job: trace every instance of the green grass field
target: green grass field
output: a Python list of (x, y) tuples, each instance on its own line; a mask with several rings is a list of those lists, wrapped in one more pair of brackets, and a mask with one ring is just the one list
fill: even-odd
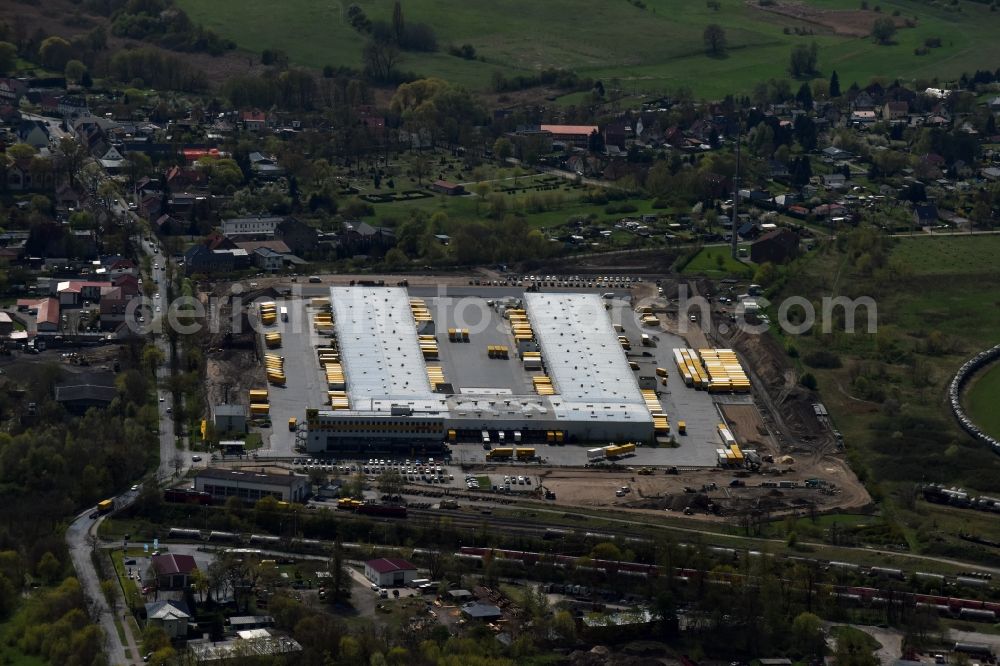
[(984, 430), (989, 434), (995, 437), (1000, 437), (1000, 411), (997, 410), (997, 406), (1000, 402), (1000, 365), (993, 365), (975, 379), (966, 396), (966, 402), (970, 417)]
[(970, 236), (919, 238), (901, 238), (892, 253), (892, 258), (915, 275), (940, 275), (1000, 273), (1000, 262), (995, 261), (1000, 249), (1000, 235), (978, 235)]
[[(454, 0), (406, 0), (402, 3), (405, 19), (433, 26), (442, 49), (432, 54), (407, 53), (399, 68), (427, 76), (436, 76), (477, 89), (486, 89), (494, 71), (512, 74), (536, 71), (545, 67), (560, 67), (607, 81), (619, 80), (623, 90), (660, 92), (686, 85), (700, 96), (717, 97), (730, 92), (746, 92), (758, 81), (785, 76), (791, 46), (815, 41), (820, 47), (819, 67), (824, 77), (836, 69), (845, 88), (853, 81), (865, 84), (873, 75), (906, 80), (947, 77), (985, 67), (1000, 59), (1000, 40), (994, 39), (1000, 18), (983, 4), (962, 1), (960, 13), (914, 0), (891, 0), (879, 3), (885, 15), (898, 10), (902, 17), (918, 17), (915, 28), (900, 30), (893, 45), (880, 47), (869, 39), (837, 36), (820, 26), (762, 10), (742, 0), (721, 0), (721, 9), (713, 12), (705, 3), (676, 0), (646, 0), (646, 10), (621, 0), (581, 3), (559, 0), (533, 3), (522, 0), (499, 0), (484, 4), (461, 3)], [(262, 0), (177, 0), (191, 17), (234, 41), (242, 48), (258, 54), (265, 48), (283, 48), (295, 63), (318, 68), (328, 64), (359, 67), (363, 39), (342, 17), (348, 3), (328, 3), (317, 0), (288, 0), (279, 4)], [(711, 59), (704, 54), (701, 31), (711, 22), (726, 29), (729, 57)], [(357, 0), (371, 19), (390, 20), (393, 3), (389, 0)], [(807, 3), (826, 9), (856, 10), (860, 4), (853, 0), (811, 0)], [(448, 44), (474, 46), (480, 59), (466, 60), (446, 54)], [(914, 56), (914, 49), (930, 36), (940, 37), (943, 45), (926, 56)], [(803, 37), (784, 33), (784, 28), (811, 27), (817, 34)]]
[(686, 274), (703, 275), (714, 278), (721, 278), (735, 276), (748, 276), (753, 274), (753, 264), (740, 262), (732, 258), (729, 246), (719, 246), (703, 248), (684, 268), (682, 272)]
[[(843, 361), (839, 369), (811, 368), (800, 361), (800, 369), (816, 375), (822, 399), (844, 437), (851, 466), (863, 475), (871, 492), (885, 500), (881, 506), (886, 525), (865, 530), (888, 543), (906, 543), (916, 552), (988, 560), (996, 554), (958, 539), (960, 531), (1000, 539), (1000, 525), (987, 514), (911, 501), (913, 484), (931, 482), (962, 486), (988, 495), (1000, 489), (994, 479), (995, 454), (962, 433), (941, 397), (955, 372), (970, 355), (996, 343), (996, 331), (1000, 325), (1000, 281), (996, 280), (995, 250), (1000, 248), (1000, 238), (989, 236), (924, 237), (899, 239), (888, 258), (898, 271), (890, 287), (859, 275), (844, 255), (822, 249), (812, 255), (795, 281), (794, 292), (813, 298), (821, 294), (871, 295), (878, 305), (878, 333), (872, 336), (864, 333), (786, 337), (781, 343), (795, 346), (801, 358), (816, 350), (834, 351)], [(998, 370), (981, 398), (987, 415), (1000, 393), (1000, 374)], [(856, 378), (867, 373), (868, 383), (882, 393), (881, 398), (863, 392)], [(941, 341), (936, 350), (927, 349), (931, 339)]]

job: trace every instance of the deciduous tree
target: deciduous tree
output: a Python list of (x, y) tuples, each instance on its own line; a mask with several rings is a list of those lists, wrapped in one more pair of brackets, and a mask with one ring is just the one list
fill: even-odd
[(719, 25), (714, 23), (707, 25), (703, 32), (703, 40), (706, 52), (708, 55), (716, 57), (724, 55), (727, 47), (727, 40), (725, 30)]
[(897, 30), (894, 20), (890, 17), (880, 17), (874, 23), (872, 27), (872, 36), (875, 41), (880, 44), (890, 44)]

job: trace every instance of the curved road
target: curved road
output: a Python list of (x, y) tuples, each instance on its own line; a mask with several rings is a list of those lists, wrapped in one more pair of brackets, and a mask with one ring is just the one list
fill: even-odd
[(90, 604), (90, 612), (105, 634), (105, 650), (110, 664), (133, 664), (132, 660), (127, 658), (125, 649), (119, 637), (111, 610), (101, 590), (100, 579), (91, 559), (92, 548), (90, 535), (96, 535), (96, 527), (102, 519), (93, 520), (88, 517), (93, 509), (88, 509), (77, 516), (67, 529), (65, 537), (67, 541), (72, 562), (83, 591)]
[[(143, 662), (131, 659), (119, 636), (112, 611), (100, 587), (101, 580), (91, 558), (94, 547), (98, 527), (105, 517), (90, 519), (93, 509), (89, 508), (77, 516), (67, 529), (65, 536), (72, 561), (84, 593), (89, 601), (92, 614), (105, 633), (105, 647), (110, 664), (130, 664)], [(166, 385), (170, 375), (168, 338), (154, 328), (153, 337), (165, 360), (157, 370), (159, 417), (160, 461), (152, 482), (158, 485), (183, 476), (190, 469), (192, 462), (189, 455), (179, 455), (172, 411), (172, 396)], [(139, 245), (155, 266), (152, 277), (166, 294), (166, 263), (169, 259), (153, 251), (153, 246), (138, 238)], [(138, 227), (138, 219), (120, 199), (111, 203), (111, 212), (122, 218), (127, 218)], [(136, 493), (129, 491), (114, 497), (116, 511), (125, 508), (134, 501)], [(138, 641), (125, 622), (125, 633), (132, 646), (138, 646)], [(157, 306), (164, 299), (154, 299)], [(120, 594), (120, 588), (116, 588), (116, 594)]]

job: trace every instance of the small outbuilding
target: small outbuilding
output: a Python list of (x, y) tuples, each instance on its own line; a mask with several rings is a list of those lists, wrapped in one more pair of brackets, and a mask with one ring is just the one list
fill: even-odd
[(217, 432), (222, 433), (230, 432), (243, 433), (247, 431), (246, 423), (247, 419), (246, 410), (246, 406), (239, 404), (220, 404), (213, 406), (213, 419), (215, 428)]
[(463, 185), (443, 180), (437, 180), (431, 185), (431, 189), (442, 194), (453, 196), (463, 195), (466, 193)]
[(484, 621), (494, 621), (502, 618), (502, 611), (496, 605), (474, 601), (465, 604), (461, 606), (461, 611), (464, 617), (471, 620)]

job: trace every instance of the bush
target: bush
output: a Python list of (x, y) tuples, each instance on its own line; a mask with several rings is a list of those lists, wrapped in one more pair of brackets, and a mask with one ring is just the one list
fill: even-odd
[(355, 218), (366, 217), (374, 215), (374, 209), (370, 204), (360, 201), (350, 201), (343, 208), (343, 215), (348, 218)]
[(800, 377), (799, 383), (804, 387), (811, 390), (817, 390), (818, 385), (815, 376), (810, 373), (805, 373)]
[(612, 215), (613, 214), (621, 214), (637, 212), (638, 208), (634, 204), (626, 203), (622, 203), (618, 204), (613, 204), (606, 206), (604, 210), (606, 214)]
[(840, 357), (836, 353), (826, 350), (818, 350), (804, 354), (803, 361), (809, 366), (815, 368), (830, 369), (834, 369), (842, 367), (842, 363)]
[(461, 47), (453, 45), (449, 47), (449, 54), (458, 57), (468, 60), (474, 60), (476, 57), (476, 49), (470, 44), (463, 44)]

